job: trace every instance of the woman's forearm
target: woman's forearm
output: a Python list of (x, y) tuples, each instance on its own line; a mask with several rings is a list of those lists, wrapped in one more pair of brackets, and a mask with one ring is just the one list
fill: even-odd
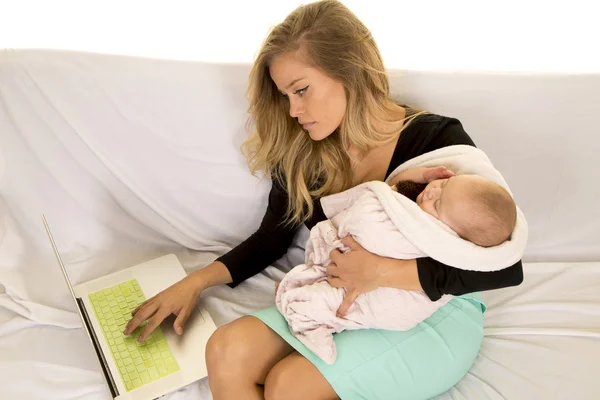
[(379, 276), (378, 281), (378, 287), (387, 287), (413, 291), (423, 291), (419, 278), (416, 260), (401, 260), (390, 258), (383, 258), (378, 267)]
[(187, 277), (194, 281), (194, 285), (198, 287), (198, 289), (203, 290), (213, 286), (222, 285), (232, 282), (232, 277), (227, 267), (222, 262), (216, 261), (199, 270), (193, 272)]

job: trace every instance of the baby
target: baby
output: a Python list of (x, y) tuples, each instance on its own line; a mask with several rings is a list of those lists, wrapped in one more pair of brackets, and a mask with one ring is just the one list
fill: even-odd
[[(393, 330), (408, 330), (424, 320), (453, 297), (447, 295), (435, 302), (430, 300), (425, 293), (391, 288), (380, 288), (359, 296), (342, 319), (335, 315), (345, 296), (345, 290), (331, 287), (327, 281), (326, 266), (330, 263), (329, 254), (334, 249), (346, 250), (339, 239), (351, 234), (366, 250), (381, 256), (399, 259), (411, 259), (428, 256), (419, 247), (419, 243), (409, 241), (402, 232), (421, 228), (413, 223), (416, 219), (403, 220), (404, 229), (399, 229), (386, 208), (398, 202), (396, 191), (414, 201), (421, 209), (409, 207), (410, 203), (400, 206), (410, 214), (425, 212), (440, 221), (463, 239), (482, 247), (496, 246), (509, 239), (515, 227), (517, 216), (516, 206), (511, 196), (503, 187), (481, 177), (470, 175), (455, 175), (445, 167), (407, 169), (394, 178), (397, 184), (391, 187), (380, 182), (375, 190), (366, 183), (320, 200), (329, 219), (319, 223), (312, 228), (306, 247), (305, 264), (298, 265), (286, 275), (276, 290), (276, 304), (294, 335), (321, 359), (331, 364), (337, 357), (333, 334), (344, 330), (369, 328)], [(426, 233), (421, 240), (430, 240)]]
[[(515, 227), (517, 216), (516, 205), (513, 199), (506, 189), (491, 181), (475, 175), (462, 175), (456, 176), (445, 167), (436, 167), (432, 168), (417, 168), (409, 169), (399, 174), (394, 180), (399, 182), (391, 188), (395, 190), (416, 202), (422, 210), (443, 222), (462, 238), (483, 247), (489, 247), (498, 245), (509, 239)], [(428, 184), (424, 184), (432, 178), (431, 177), (447, 176), (447, 178), (433, 180)]]

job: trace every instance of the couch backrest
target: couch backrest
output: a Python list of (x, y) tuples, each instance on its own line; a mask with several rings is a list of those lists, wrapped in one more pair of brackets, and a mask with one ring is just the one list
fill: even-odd
[[(42, 212), (56, 222), (65, 237), (71, 237), (72, 244), (92, 247), (103, 240), (103, 226), (149, 242), (174, 241), (189, 247), (201, 249), (238, 243), (257, 227), (264, 212), (269, 183), (250, 176), (238, 148), (245, 134), (246, 108), (245, 91), (250, 65), (227, 65), (159, 60), (72, 52), (28, 50), (0, 52), (0, 205), (10, 212), (32, 239), (46, 243), (38, 219)], [(398, 98), (415, 106), (460, 119), (467, 131), (504, 175), (529, 222), (530, 238), (526, 260), (600, 260), (600, 189), (595, 176), (600, 145), (600, 134), (596, 120), (600, 112), (600, 75), (515, 74), (391, 71), (392, 87)]]

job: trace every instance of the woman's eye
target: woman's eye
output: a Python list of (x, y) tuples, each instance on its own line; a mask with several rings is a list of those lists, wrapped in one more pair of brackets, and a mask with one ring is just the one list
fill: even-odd
[(294, 94), (300, 95), (300, 96), (304, 95), (309, 87), (309, 86), (304, 87), (306, 88), (302, 88), (295, 91)]

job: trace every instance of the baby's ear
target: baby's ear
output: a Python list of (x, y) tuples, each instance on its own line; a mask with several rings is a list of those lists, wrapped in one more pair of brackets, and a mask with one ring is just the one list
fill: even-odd
[(398, 190), (397, 185), (392, 185), (391, 188), (394, 192), (398, 192)]

